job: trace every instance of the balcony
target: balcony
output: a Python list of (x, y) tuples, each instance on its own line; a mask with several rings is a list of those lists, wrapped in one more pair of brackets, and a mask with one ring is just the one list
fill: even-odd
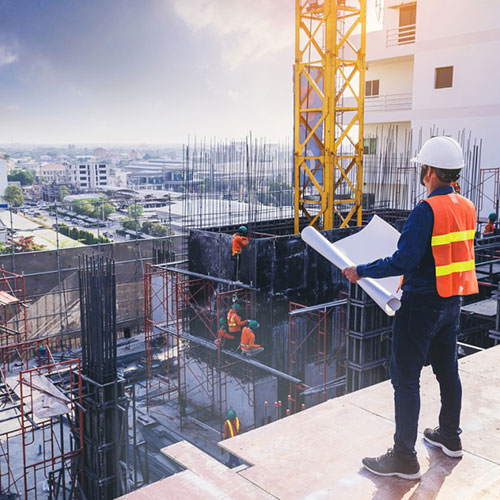
[(365, 97), (365, 112), (377, 112), (396, 111), (411, 110), (412, 106), (412, 92), (405, 92), (407, 93), (387, 94), (389, 95), (371, 96)]
[(410, 25), (406, 25), (386, 30), (386, 47), (390, 47), (394, 46), (405, 45), (415, 43), (416, 35), (416, 24), (412, 24)]

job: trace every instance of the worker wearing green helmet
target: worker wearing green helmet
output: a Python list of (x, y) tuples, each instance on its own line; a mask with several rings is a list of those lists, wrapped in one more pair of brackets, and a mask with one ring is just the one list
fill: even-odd
[(255, 331), (260, 328), (260, 324), (255, 320), (250, 320), (247, 327), (246, 325), (242, 330), (241, 339), (241, 348), (244, 355), (250, 356), (254, 356), (262, 352), (265, 349), (260, 345), (255, 343)]
[(237, 233), (233, 234), (232, 239), (232, 248), (231, 246), (232, 254), (232, 259), (234, 263), (234, 281), (238, 281), (239, 279), (240, 260), (242, 253), (243, 249), (249, 242), (248, 230), (246, 226), (240, 226)]
[[(233, 409), (230, 409), (227, 414), (227, 418), (224, 424), (224, 439), (232, 438), (238, 435), (240, 431), (240, 421)], [(237, 466), (241, 464), (240, 460), (233, 454), (229, 453), (229, 459), (226, 465), (230, 468)]]
[[(217, 340), (216, 338), (215, 343), (218, 348), (222, 348), (226, 342), (229, 342), (235, 340), (235, 336), (231, 335), (229, 331), (227, 322), (225, 317), (223, 315), (219, 320), (219, 326)], [(232, 347), (229, 344), (228, 347)]]
[(495, 224), (498, 218), (496, 212), (493, 212), (489, 214), (488, 218), (488, 222), (485, 227), (484, 231), (484, 235), (490, 235), (490, 236), (495, 234), (496, 227)]

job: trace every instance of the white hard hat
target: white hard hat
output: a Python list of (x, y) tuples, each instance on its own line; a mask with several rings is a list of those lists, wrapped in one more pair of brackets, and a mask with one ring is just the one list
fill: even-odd
[(416, 157), (409, 160), (413, 163), (418, 163), (442, 169), (447, 169), (451, 170), (462, 169), (464, 165), (463, 150), (459, 143), (453, 138), (445, 136), (436, 136), (426, 141)]

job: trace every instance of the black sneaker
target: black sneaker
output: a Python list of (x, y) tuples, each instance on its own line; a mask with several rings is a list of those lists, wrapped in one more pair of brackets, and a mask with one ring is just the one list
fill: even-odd
[(449, 457), (458, 458), (463, 456), (461, 441), (459, 437), (453, 440), (445, 439), (440, 433), (439, 426), (434, 429), (435, 430), (428, 428), (424, 430), (424, 440), (430, 444), (441, 448), (444, 453)]
[(389, 448), (387, 453), (378, 457), (372, 458), (365, 457), (362, 461), (363, 464), (366, 469), (375, 474), (382, 476), (396, 476), (405, 479), (414, 480), (420, 478), (420, 467), (416, 458), (410, 462), (403, 461), (396, 456), (392, 448)]

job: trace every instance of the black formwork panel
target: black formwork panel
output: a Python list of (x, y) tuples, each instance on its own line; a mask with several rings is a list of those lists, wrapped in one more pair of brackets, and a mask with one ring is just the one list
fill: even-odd
[(375, 362), (385, 361), (390, 358), (391, 342), (390, 343), (391, 331), (387, 329), (383, 329), (366, 335), (358, 334), (354, 332), (349, 332), (347, 339), (347, 358), (350, 364), (362, 369)]
[(351, 284), (349, 288), (348, 309), (347, 358), (346, 364), (347, 368), (347, 390), (351, 392), (380, 382), (387, 379), (391, 348), (391, 340), (392, 320), (359, 286)]
[(352, 392), (378, 383), (388, 379), (389, 375), (388, 364), (389, 366), (388, 360), (374, 365), (370, 368), (360, 369), (347, 362), (347, 392)]
[(361, 334), (368, 334), (385, 329), (390, 329), (392, 325), (392, 318), (387, 315), (366, 293), (361, 287), (351, 284), (349, 290), (348, 324), (349, 332), (353, 332)]

